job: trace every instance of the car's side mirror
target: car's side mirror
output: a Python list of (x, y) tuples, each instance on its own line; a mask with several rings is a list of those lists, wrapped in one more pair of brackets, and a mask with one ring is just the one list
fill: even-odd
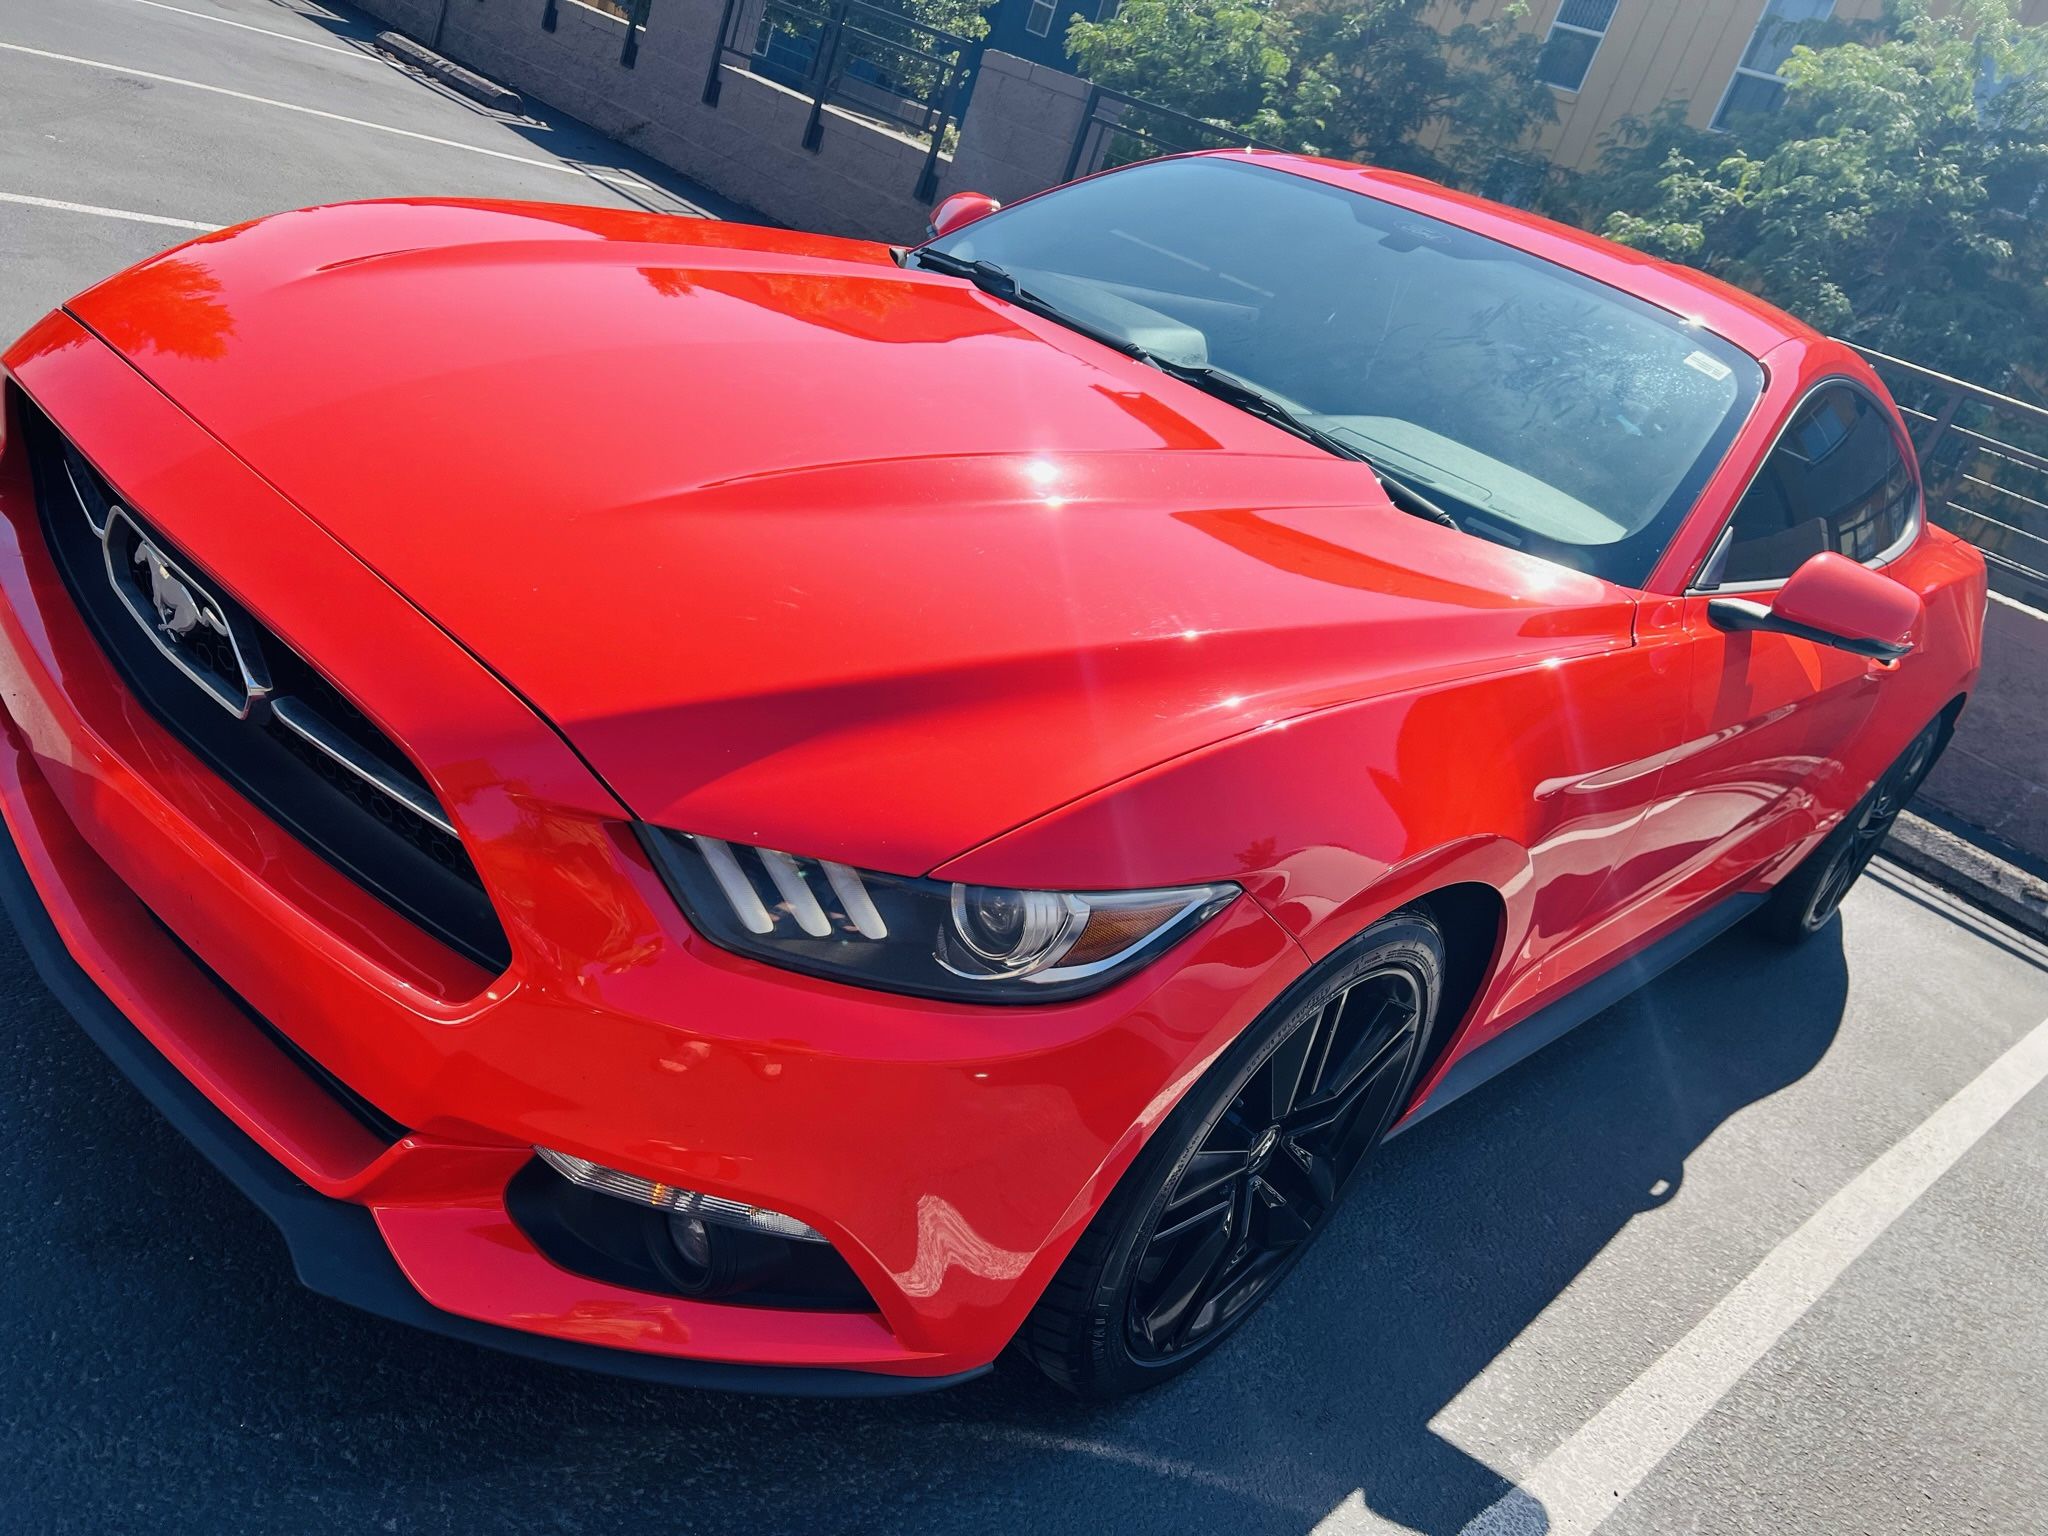
[(937, 238), (947, 235), (1000, 209), (1000, 202), (987, 194), (970, 191), (963, 191), (949, 195), (934, 208), (928, 227), (928, 238)]
[(1768, 605), (1739, 597), (1711, 598), (1707, 608), (1713, 624), (1730, 631), (1761, 631), (1792, 635), (1882, 662), (1896, 661), (1911, 649), (1911, 634), (1922, 616), (1920, 596), (1906, 586), (1839, 553), (1826, 551), (1802, 563)]

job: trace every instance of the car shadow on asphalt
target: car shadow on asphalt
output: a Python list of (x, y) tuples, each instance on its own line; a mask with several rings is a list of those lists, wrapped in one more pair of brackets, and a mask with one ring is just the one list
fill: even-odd
[(0, 1376), (37, 1407), (0, 1452), (0, 1482), (40, 1529), (262, 1531), (795, 1531), (1056, 1530), (1305, 1532), (1360, 1490), (1367, 1509), (1412, 1531), (1453, 1534), (1512, 1485), (1431, 1429), (1431, 1420), (1542, 1312), (1632, 1218), (1673, 1198), (1692, 1150), (1732, 1114), (1802, 1078), (1830, 1049), (1848, 994), (1837, 929), (1794, 954), (1738, 930), (1546, 1051), (1394, 1142), (1274, 1302), (1198, 1370), (1152, 1395), (1110, 1408), (1075, 1405), (1023, 1368), (912, 1400), (807, 1402), (695, 1394), (543, 1367), (388, 1324), (297, 1289), (276, 1234), (95, 1055), (0, 935), (0, 1005), (16, 1023), (18, 1069), (1, 1089), (0, 1153), (26, 1184), (0, 1269), (13, 1308), (0, 1325)]

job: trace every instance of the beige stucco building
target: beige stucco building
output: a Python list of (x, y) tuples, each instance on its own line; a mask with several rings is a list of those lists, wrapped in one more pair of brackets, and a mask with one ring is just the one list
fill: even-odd
[[(1825, 18), (1866, 21), (1881, 16), (1884, 0), (1530, 0), (1529, 24), (1545, 38), (1542, 72), (1557, 96), (1557, 121), (1546, 129), (1537, 148), (1542, 157), (1568, 169), (1587, 169), (1598, 159), (1613, 128), (1624, 118), (1648, 116), (1667, 101), (1686, 101), (1693, 124), (1708, 128), (1743, 110), (1769, 107), (1782, 88), (1775, 77), (1802, 23)], [(1513, 0), (1477, 0), (1467, 9), (1457, 0), (1435, 0), (1430, 18), (1446, 32), (1467, 20), (1483, 22), (1499, 15)], [(2048, 23), (2048, 0), (2025, 0), (2021, 12), (2029, 22)]]

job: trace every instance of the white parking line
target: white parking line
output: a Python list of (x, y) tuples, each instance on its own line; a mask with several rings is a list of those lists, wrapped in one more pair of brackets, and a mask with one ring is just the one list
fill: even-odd
[[(1774, 1249), (1688, 1333), (1500, 1499), (1465, 1525), (1463, 1536), (1582, 1536), (1595, 1530), (1872, 1244), (2012, 1108), (2048, 1077), (2048, 1020), (2044, 1020), (1969, 1084), (1852, 1180)], [(1316, 1529), (1334, 1532), (1351, 1525), (1349, 1501)]]
[(162, 0), (127, 0), (133, 3), (191, 18), (256, 33), (303, 46), (381, 65), (386, 62), (379, 55), (295, 34), (267, 28), (221, 16), (187, 9), (166, 3)]
[(622, 172), (583, 167), (556, 160), (542, 159), (474, 145), (281, 100), (254, 95), (211, 84), (156, 73), (128, 66), (49, 51), (14, 43), (0, 42), (1, 50), (192, 89), (475, 154), (652, 193), (656, 190), (640, 179)]
[(127, 221), (201, 232), (212, 232), (225, 226), (133, 211), (14, 193), (0, 192), (0, 202)]

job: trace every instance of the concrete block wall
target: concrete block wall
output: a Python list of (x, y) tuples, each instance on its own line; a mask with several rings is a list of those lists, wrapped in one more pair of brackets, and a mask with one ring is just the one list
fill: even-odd
[[(655, 0), (633, 69), (619, 64), (626, 23), (575, 0), (560, 0), (555, 32), (541, 28), (545, 0), (448, 0), (438, 48), (443, 54), (608, 134), (780, 223), (855, 237), (902, 241), (921, 236), (930, 210), (914, 196), (927, 153), (924, 145), (828, 107), (819, 149), (812, 153), (801, 144), (811, 107), (807, 98), (735, 68), (723, 69), (720, 104), (710, 108), (701, 100), (723, 10), (721, 0)], [(364, 9), (409, 36), (432, 42), (442, 0), (357, 0)]]
[(1008, 202), (1054, 185), (1063, 179), (1074, 141), (1086, 111), (1089, 81), (1000, 51), (984, 53), (974, 92), (942, 191), (975, 190)]
[[(361, 7), (377, 16), (391, 26), (419, 40), (431, 42), (443, 0), (379, 0), (379, 3), (365, 4)], [(454, 8), (455, 0), (449, 0), (450, 8)]]
[(1924, 785), (1920, 797), (2037, 857), (2048, 861), (2048, 615), (1994, 594), (1987, 614), (1983, 672), (1948, 751)]

